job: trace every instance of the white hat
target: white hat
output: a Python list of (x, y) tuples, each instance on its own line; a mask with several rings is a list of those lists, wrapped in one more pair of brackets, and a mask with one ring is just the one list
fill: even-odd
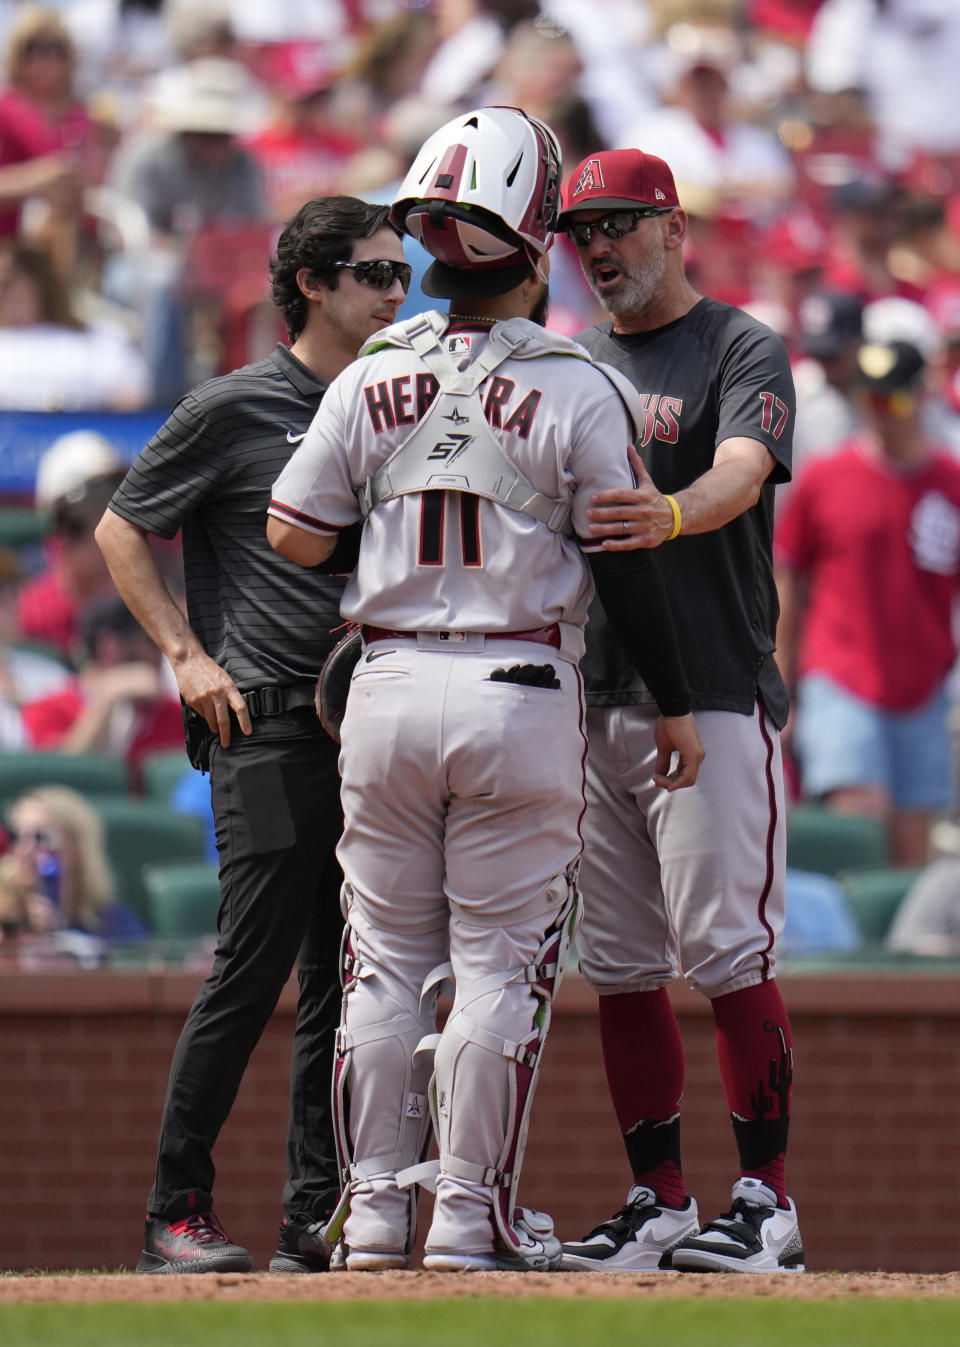
[(738, 40), (732, 28), (725, 24), (682, 21), (670, 26), (665, 34), (664, 41), (669, 71), (676, 79), (697, 67), (710, 67), (728, 75), (736, 65), (740, 56)]
[(923, 305), (901, 296), (890, 296), (867, 303), (863, 311), (863, 337), (866, 342), (883, 345), (898, 341), (904, 341), (914, 346), (929, 361), (937, 356), (943, 342), (935, 318)]
[(126, 465), (112, 444), (102, 435), (90, 430), (80, 430), (63, 435), (55, 440), (40, 458), (35, 487), (35, 505), (39, 511), (50, 511), (56, 503), (94, 478), (126, 470)]
[(196, 60), (182, 67), (167, 71), (157, 82), (154, 94), (154, 113), (156, 123), (165, 131), (234, 135), (248, 129), (252, 85), (246, 68), (239, 62), (224, 58), (209, 57)]

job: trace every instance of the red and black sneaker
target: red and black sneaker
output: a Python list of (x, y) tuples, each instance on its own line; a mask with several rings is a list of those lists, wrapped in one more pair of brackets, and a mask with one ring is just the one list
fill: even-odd
[(248, 1250), (231, 1242), (211, 1209), (171, 1220), (166, 1216), (146, 1216), (144, 1248), (135, 1270), (141, 1274), (186, 1274), (251, 1271), (254, 1259)]
[(297, 1274), (310, 1274), (328, 1271), (332, 1249), (324, 1238), (324, 1232), (330, 1212), (326, 1218), (315, 1222), (292, 1219), (285, 1214), (282, 1220), (277, 1248), (269, 1263), (269, 1271)]

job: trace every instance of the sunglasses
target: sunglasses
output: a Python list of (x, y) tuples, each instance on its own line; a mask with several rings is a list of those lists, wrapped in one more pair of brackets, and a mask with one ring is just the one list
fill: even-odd
[(330, 264), (332, 269), (353, 271), (357, 281), (385, 291), (391, 288), (398, 278), (404, 293), (408, 293), (412, 277), (412, 268), (410, 264), (384, 259), (374, 259), (359, 261), (341, 261)]
[(566, 227), (565, 231), (568, 237), (577, 247), (587, 246), (596, 230), (608, 238), (618, 239), (635, 230), (640, 219), (656, 216), (672, 211), (674, 207), (646, 207), (641, 209), (620, 210), (609, 213), (594, 221), (579, 223), (572, 223)]
[(36, 38), (27, 42), (22, 50), (27, 57), (41, 56), (67, 59), (70, 55), (70, 48), (65, 42), (52, 38)]
[(7, 831), (9, 842), (15, 844), (25, 841), (37, 846), (52, 850), (59, 848), (62, 840), (59, 834), (49, 829), (41, 829), (22, 831), (10, 827)]

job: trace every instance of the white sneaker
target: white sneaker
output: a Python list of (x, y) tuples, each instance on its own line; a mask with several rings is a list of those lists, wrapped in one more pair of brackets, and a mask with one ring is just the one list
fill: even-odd
[(681, 1209), (675, 1210), (658, 1205), (655, 1192), (647, 1186), (635, 1185), (629, 1190), (625, 1205), (613, 1218), (592, 1230), (582, 1241), (564, 1243), (562, 1247), (562, 1269), (604, 1272), (668, 1269), (671, 1265), (671, 1252), (680, 1242), (699, 1233), (699, 1220), (696, 1202), (689, 1196)]
[(788, 1209), (777, 1208), (775, 1192), (755, 1178), (742, 1178), (733, 1185), (731, 1208), (727, 1213), (706, 1225), (699, 1235), (684, 1241), (673, 1253), (673, 1267), (682, 1271), (750, 1272), (801, 1272), (805, 1270), (803, 1250), (794, 1202), (790, 1198)]
[(344, 1261), (346, 1270), (350, 1272), (363, 1271), (379, 1271), (395, 1269), (406, 1269), (409, 1265), (409, 1256), (403, 1251), (385, 1251), (349, 1248), (346, 1253)]
[(560, 1267), (562, 1251), (560, 1242), (553, 1233), (552, 1219), (544, 1213), (518, 1207), (514, 1212), (513, 1227), (520, 1239), (520, 1248), (507, 1250), (502, 1244), (490, 1251), (465, 1253), (446, 1249), (431, 1249), (428, 1241), (423, 1263), (424, 1268), (431, 1271), (451, 1272), (496, 1271), (494, 1270), (549, 1272)]

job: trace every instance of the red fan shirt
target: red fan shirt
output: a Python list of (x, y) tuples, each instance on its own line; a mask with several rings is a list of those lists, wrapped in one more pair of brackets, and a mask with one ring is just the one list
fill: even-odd
[(918, 708), (935, 690), (951, 668), (956, 653), (951, 627), (953, 603), (960, 575), (960, 463), (938, 450), (921, 465), (904, 471), (876, 455), (866, 440), (855, 439), (835, 454), (811, 460), (796, 483), (775, 525), (776, 562), (809, 578), (810, 590), (799, 655), (799, 672), (826, 674), (861, 699), (890, 712)]

